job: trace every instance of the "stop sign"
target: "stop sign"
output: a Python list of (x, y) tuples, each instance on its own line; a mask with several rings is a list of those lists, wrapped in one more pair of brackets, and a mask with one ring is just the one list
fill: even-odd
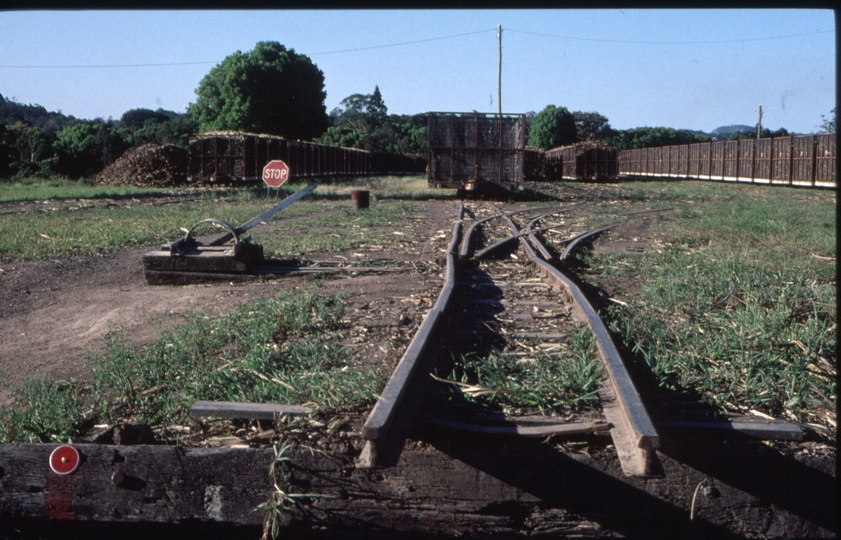
[(267, 185), (271, 187), (278, 187), (284, 183), (289, 177), (289, 168), (282, 160), (271, 160), (264, 168), (262, 178)]

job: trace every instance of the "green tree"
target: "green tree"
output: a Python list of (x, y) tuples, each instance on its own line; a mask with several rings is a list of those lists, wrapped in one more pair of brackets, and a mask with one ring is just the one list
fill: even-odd
[(75, 178), (93, 175), (118, 158), (128, 146), (119, 133), (102, 120), (89, 122), (77, 121), (69, 124), (57, 132), (53, 146), (58, 156), (57, 172)]
[(162, 123), (170, 120), (170, 117), (161, 110), (158, 111), (142, 108), (128, 110), (120, 117), (120, 128), (125, 129), (135, 129), (143, 127), (147, 121), (151, 120), (157, 123)]
[(577, 138), (582, 141), (604, 140), (608, 139), (615, 133), (608, 122), (608, 118), (596, 112), (573, 111), (572, 114), (575, 120)]
[[(773, 131), (767, 128), (762, 128), (760, 132), (760, 138), (785, 137), (790, 135), (788, 131), (783, 127)], [(748, 131), (740, 132), (741, 131), (734, 132), (729, 136), (728, 140), (733, 140), (754, 139), (757, 137), (756, 130)]]
[(333, 109), (330, 114), (332, 125), (323, 136), (316, 140), (322, 144), (339, 145), (365, 149), (369, 151), (399, 153), (405, 153), (399, 148), (408, 148), (407, 144), (401, 144), (402, 139), (408, 136), (407, 129), (398, 128), (395, 124), (400, 122), (400, 119), (394, 119), (387, 114), (387, 108), (377, 85), (373, 94), (352, 94), (341, 101), (340, 106)]
[(314, 141), (325, 145), (351, 148), (362, 148), (364, 139), (366, 135), (364, 131), (358, 130), (346, 125), (339, 126), (330, 126), (324, 134), (314, 140)]
[(340, 103), (340, 107), (335, 108), (329, 113), (334, 126), (348, 126), (356, 130), (360, 130), (369, 134), (381, 126), (388, 120), (387, 109), (377, 85), (373, 94), (353, 94), (343, 99)]
[(252, 51), (245, 53), (238, 51), (228, 56), (201, 80), (196, 90), (197, 100), (189, 106), (189, 110), (202, 132), (216, 130), (238, 130), (278, 135), (289, 139), (310, 140), (326, 131), (328, 122), (324, 101), (326, 97), (323, 72), (306, 56), (275, 42), (259, 42)]
[(17, 138), (12, 130), (8, 129), (4, 124), (0, 123), (0, 179), (9, 178), (17, 172), (17, 168), (15, 164), (19, 157), (16, 147)]
[(11, 149), (8, 170), (11, 175), (18, 178), (34, 176), (49, 177), (55, 174), (58, 157), (53, 147), (56, 137), (56, 131), (47, 131), (21, 123), (17, 123), (13, 126), (7, 127), (7, 132), (4, 138), (7, 146)]
[(387, 112), (387, 108), (384, 102), (380, 91), (377, 84), (375, 85), (375, 89), (371, 97), (367, 110), (370, 124), (376, 129), (377, 128), (384, 124), (388, 117)]
[(664, 146), (682, 144), (688, 144), (696, 142), (706, 142), (710, 140), (707, 135), (686, 130), (676, 130), (672, 128), (658, 127), (639, 127), (626, 130), (619, 130), (607, 141), (614, 145), (620, 150), (649, 147)]
[(549, 105), (540, 112), (534, 116), (527, 144), (533, 147), (540, 147), (546, 149), (572, 144), (577, 141), (575, 118), (565, 107), (557, 107), (553, 105)]
[(822, 123), (819, 127), (823, 132), (835, 133), (837, 124), (836, 107), (832, 107), (834, 108), (830, 112), (830, 116), (828, 117), (821, 115)]

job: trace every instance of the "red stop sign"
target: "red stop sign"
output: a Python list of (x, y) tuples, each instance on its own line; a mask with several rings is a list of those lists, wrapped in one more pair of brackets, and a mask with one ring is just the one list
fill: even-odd
[(271, 187), (278, 187), (284, 183), (289, 177), (289, 168), (282, 160), (271, 160), (264, 168), (262, 178), (267, 185)]

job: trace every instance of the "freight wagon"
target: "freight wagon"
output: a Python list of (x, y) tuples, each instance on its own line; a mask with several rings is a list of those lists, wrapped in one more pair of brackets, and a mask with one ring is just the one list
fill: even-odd
[(687, 178), (780, 185), (835, 188), (836, 184), (836, 133), (728, 141), (721, 141), (626, 150), (619, 152), (619, 173), (624, 175)]
[(616, 147), (600, 142), (584, 142), (551, 149), (544, 152), (544, 175), (547, 180), (558, 180), (562, 179), (575, 180), (611, 180), (616, 179), (619, 173), (618, 158), (619, 153)]
[(248, 182), (260, 180), (263, 168), (270, 160), (283, 160), (290, 169), (290, 178), (326, 176), (346, 176), (397, 173), (423, 173), (427, 162), (422, 157), (370, 152), (361, 149), (337, 147), (302, 141), (292, 141), (276, 136), (227, 131), (204, 133), (190, 140), (188, 151), (188, 179), (215, 182), (226, 182), (237, 181)]
[(429, 187), (475, 190), (490, 186), (497, 186), (509, 189), (523, 189), (524, 177), (526, 123), (524, 114), (449, 113), (430, 112), (428, 118), (428, 143), (429, 161), (427, 171)]

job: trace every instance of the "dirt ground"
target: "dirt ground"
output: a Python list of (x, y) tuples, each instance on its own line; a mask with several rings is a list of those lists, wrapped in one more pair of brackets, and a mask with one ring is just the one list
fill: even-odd
[[(119, 332), (139, 347), (159, 337), (160, 329), (178, 323), (181, 314), (199, 310), (212, 317), (230, 312), (235, 306), (248, 300), (273, 296), (280, 292), (312, 285), (312, 276), (292, 276), (249, 283), (194, 284), (179, 286), (149, 286), (143, 278), (142, 256), (155, 246), (61, 261), (55, 260), (0, 263), (0, 363), (5, 381), (13, 384), (42, 375), (48, 378), (85, 380), (90, 377), (91, 354), (101, 349), (109, 332)], [(306, 258), (315, 261), (371, 260), (402, 263), (408, 270), (392, 272), (326, 275), (319, 279), (320, 286), (329, 291), (344, 291), (351, 312), (362, 312), (358, 317), (372, 327), (385, 329), (382, 336), (368, 335), (364, 345), (372, 350), (372, 358), (382, 358), (386, 364), (400, 359), (385, 360), (388, 340), (396, 327), (409, 334), (421, 320), (419, 314), (429, 310), (425, 296), (437, 296), (439, 267), (436, 262), (445, 248), (458, 210), (454, 203), (420, 202), (419, 217), (410, 223), (426, 240), (412, 250), (397, 247), (395, 251), (371, 253), (312, 253)], [(262, 235), (270, 234), (282, 225), (277, 220), (256, 230)], [(8, 393), (0, 392), (0, 401), (8, 400)]]

